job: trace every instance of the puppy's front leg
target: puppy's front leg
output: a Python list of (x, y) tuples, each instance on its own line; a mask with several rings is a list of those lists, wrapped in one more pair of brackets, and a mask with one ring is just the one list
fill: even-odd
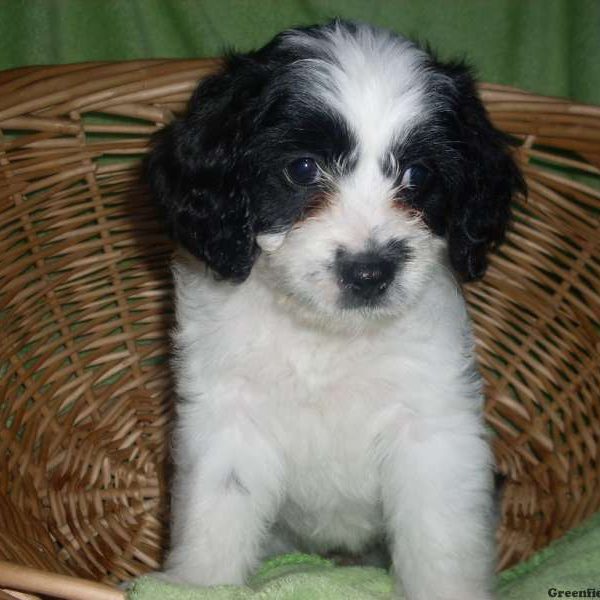
[[(182, 422), (179, 452), (179, 464), (173, 491), (172, 548), (166, 562), (165, 574), (168, 579), (201, 585), (240, 584), (244, 582), (251, 570), (257, 566), (266, 532), (278, 509), (282, 485), (282, 465), (278, 454), (272, 446), (248, 420), (240, 419), (206, 435), (194, 435), (189, 423)], [(195, 447), (203, 437), (200, 450)]]
[(416, 418), (404, 427), (387, 448), (383, 464), (383, 500), (385, 513), (390, 530), (394, 568), (402, 583), (409, 600), (486, 600), (492, 598), (491, 587), (495, 554), (493, 541), (491, 452), (482, 434), (482, 427), (476, 415), (467, 414), (443, 418)]

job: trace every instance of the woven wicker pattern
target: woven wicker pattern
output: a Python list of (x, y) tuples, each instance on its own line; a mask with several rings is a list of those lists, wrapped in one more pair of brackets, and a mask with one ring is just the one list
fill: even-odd
[[(116, 64), (93, 64), (24, 69), (0, 75), (0, 559), (53, 571), (108, 581), (126, 579), (158, 566), (165, 539), (165, 458), (171, 387), (166, 362), (170, 316), (168, 260), (171, 248), (161, 232), (138, 176), (139, 159), (152, 132), (182, 109), (198, 78), (215, 67), (212, 61), (141, 61)], [(501, 470), (508, 476), (500, 533), (502, 567), (516, 562), (578, 523), (600, 506), (600, 110), (497, 86), (483, 86), (482, 93), (496, 123), (522, 141), (519, 151), (531, 191), (528, 203), (517, 206), (514, 227), (502, 252), (495, 256), (485, 280), (466, 290), (475, 322), (482, 369), (488, 383), (487, 418), (496, 433), (496, 452)]]

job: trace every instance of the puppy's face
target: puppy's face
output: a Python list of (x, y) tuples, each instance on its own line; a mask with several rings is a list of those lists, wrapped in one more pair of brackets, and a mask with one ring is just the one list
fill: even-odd
[(243, 281), (252, 269), (277, 291), (328, 317), (353, 313), (365, 317), (396, 314), (416, 299), (434, 266), (448, 263), (464, 280), (481, 276), (485, 269), (487, 248), (501, 240), (508, 220), (510, 197), (525, 186), (508, 150), (505, 138), (492, 127), (475, 91), (469, 71), (461, 65), (443, 65), (403, 37), (364, 25), (335, 22), (325, 26), (284, 32), (259, 52), (229, 58), (222, 72), (202, 82), (191, 101), (188, 115), (162, 131), (147, 164), (151, 187), (164, 212), (172, 236), (222, 278)]
[[(401, 172), (397, 172), (393, 155), (388, 152), (389, 165), (383, 162), (386, 153), (367, 153), (358, 139), (352, 141), (345, 155), (336, 157), (304, 148), (297, 157), (289, 156), (286, 164), (281, 167), (282, 181), (268, 192), (275, 203), (284, 203), (294, 195), (300, 210), (290, 225), (278, 224), (257, 236), (257, 242), (262, 251), (256, 266), (259, 276), (266, 278), (273, 287), (328, 317), (350, 312), (366, 317), (395, 314), (416, 298), (432, 267), (443, 260), (444, 241), (434, 234), (418, 204), (420, 195), (432, 189), (433, 177), (427, 165), (413, 162)], [(277, 208), (269, 206), (270, 214)]]

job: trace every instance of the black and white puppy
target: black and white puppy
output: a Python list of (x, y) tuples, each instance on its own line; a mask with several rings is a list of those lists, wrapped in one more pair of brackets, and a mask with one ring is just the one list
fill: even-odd
[(285, 31), (259, 51), (228, 57), (221, 71), (202, 82), (191, 99), (188, 113), (159, 133), (146, 167), (150, 184), (170, 232), (181, 248), (175, 261), (177, 417), (174, 454), (177, 472), (173, 490), (172, 546), (165, 567), (167, 577), (203, 585), (242, 583), (266, 555), (296, 549), (312, 552), (339, 550), (359, 553), (384, 538), (388, 542), (395, 572), (410, 600), (489, 599), (494, 561), (491, 453), (483, 430), (481, 381), (474, 364), (472, 333), (458, 281), (483, 276), (488, 250), (503, 239), (513, 194), (524, 191), (524, 182), (510, 154), (506, 138), (491, 125), (468, 68), (460, 64), (443, 64), (406, 38), (368, 25), (336, 21), (326, 25)]

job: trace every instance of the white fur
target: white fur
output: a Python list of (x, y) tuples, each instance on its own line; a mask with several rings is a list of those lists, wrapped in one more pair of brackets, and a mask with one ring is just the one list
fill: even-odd
[(361, 25), (354, 36), (340, 26), (325, 34), (325, 39), (311, 38), (297, 32), (288, 33), (289, 44), (309, 47), (318, 45), (321, 52), (326, 49), (326, 58), (298, 61), (300, 78), (304, 77), (312, 89), (312, 95), (317, 97), (346, 117), (347, 122), (352, 123), (361, 143), (360, 151), (374, 157), (379, 157), (385, 152), (390, 141), (390, 133), (401, 135), (404, 125), (422, 117), (425, 92), (423, 73), (421, 67), (427, 55), (407, 40), (384, 30)]
[[(341, 548), (358, 553), (385, 534), (390, 541), (394, 566), (410, 600), (488, 599), (493, 562), (490, 497), (492, 461), (482, 425), (480, 380), (473, 365), (473, 341), (462, 295), (445, 264), (445, 242), (431, 234), (421, 221), (393, 206), (393, 182), (382, 175), (381, 159), (392, 140), (403, 136), (428, 107), (422, 93), (421, 52), (390, 37), (378, 38), (369, 28), (355, 40), (336, 32), (317, 42), (295, 34), (288, 43), (327, 43), (335, 64), (316, 64), (312, 93), (343, 112), (358, 138), (359, 163), (348, 177), (337, 180), (332, 206), (282, 235), (258, 239), (263, 250), (248, 280), (240, 285), (216, 281), (197, 260), (182, 252), (174, 264), (177, 318), (175, 365), (179, 398), (175, 454), (177, 475), (173, 491), (173, 544), (165, 568), (170, 577), (199, 584), (242, 583), (265, 555), (297, 548), (318, 552)], [(408, 240), (415, 256), (396, 278), (383, 308), (358, 310), (340, 309), (336, 302), (339, 286), (330, 267), (335, 249), (341, 245), (359, 253), (369, 239), (383, 243), (392, 238)]]

